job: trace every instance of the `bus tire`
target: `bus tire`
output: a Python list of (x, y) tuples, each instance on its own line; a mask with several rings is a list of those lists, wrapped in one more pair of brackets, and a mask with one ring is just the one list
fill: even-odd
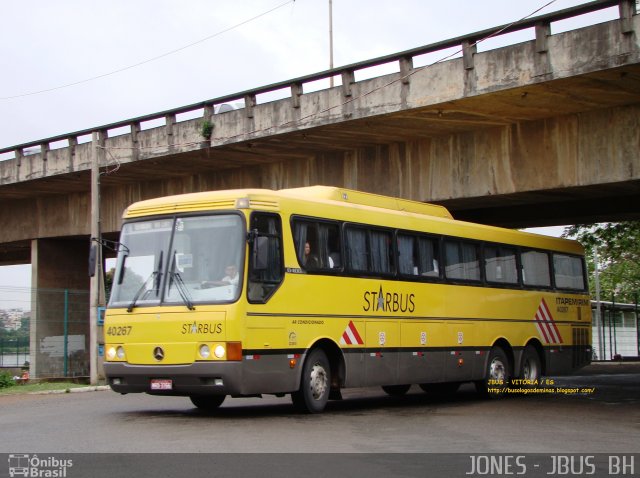
[(460, 382), (444, 382), (442, 383), (427, 383), (419, 385), (422, 390), (427, 393), (439, 396), (447, 396), (455, 394), (458, 390), (461, 384)]
[(407, 384), (403, 385), (382, 386), (383, 391), (389, 395), (392, 396), (402, 396), (406, 394), (409, 390), (411, 386), (410, 384)]
[(504, 395), (506, 390), (509, 385), (511, 376), (511, 366), (507, 355), (501, 347), (497, 346), (490, 350), (484, 379), (476, 382), (475, 385), (477, 392), (486, 398), (500, 398)]
[(198, 409), (210, 411), (216, 409), (224, 402), (226, 395), (208, 395), (206, 396), (196, 395), (189, 397), (192, 402)]
[(325, 353), (322, 349), (317, 348), (312, 350), (304, 362), (299, 390), (292, 393), (292, 400), (295, 407), (300, 411), (306, 413), (319, 413), (323, 411), (325, 407), (329, 397), (331, 385), (331, 371), (329, 362)]
[(520, 369), (519, 378), (527, 382), (523, 385), (526, 387), (531, 387), (537, 385), (541, 379), (542, 371), (541, 359), (535, 347), (531, 345), (527, 345), (523, 352)]

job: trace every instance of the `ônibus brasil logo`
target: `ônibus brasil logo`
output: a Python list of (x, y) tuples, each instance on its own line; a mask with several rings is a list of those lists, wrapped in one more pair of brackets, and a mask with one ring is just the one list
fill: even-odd
[(67, 469), (73, 466), (73, 460), (69, 459), (60, 459), (52, 456), (40, 457), (36, 454), (32, 455), (28, 454), (9, 454), (8, 458), (9, 474), (10, 477), (22, 476), (26, 477), (51, 478), (63, 478), (67, 477)]

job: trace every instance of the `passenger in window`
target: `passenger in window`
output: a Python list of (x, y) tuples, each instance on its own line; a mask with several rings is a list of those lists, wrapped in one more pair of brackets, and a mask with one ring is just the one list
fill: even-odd
[(311, 252), (311, 246), (309, 242), (305, 243), (304, 251), (303, 264), (306, 269), (316, 269), (320, 267), (319, 261), (317, 256)]
[(231, 285), (237, 286), (239, 282), (239, 276), (237, 266), (232, 264), (225, 267), (225, 276), (221, 279), (217, 281), (204, 281), (201, 285), (202, 289), (220, 286)]

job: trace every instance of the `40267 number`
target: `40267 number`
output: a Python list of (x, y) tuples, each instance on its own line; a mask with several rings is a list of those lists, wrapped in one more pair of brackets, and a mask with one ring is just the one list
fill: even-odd
[(129, 335), (132, 331), (132, 326), (116, 326), (112, 327), (109, 327), (106, 332), (108, 336), (124, 336)]

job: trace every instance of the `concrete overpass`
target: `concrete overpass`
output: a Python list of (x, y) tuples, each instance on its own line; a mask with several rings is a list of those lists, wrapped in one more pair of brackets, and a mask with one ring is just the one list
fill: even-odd
[[(383, 57), (155, 114), (1, 149), (0, 176), (0, 264), (33, 263), (34, 287), (68, 287), (86, 290), (86, 256), (92, 221), (90, 206), (92, 164), (100, 167), (101, 228), (106, 237), (117, 238), (122, 210), (131, 202), (157, 196), (212, 189), (244, 187), (282, 188), (324, 183), (446, 205), (457, 218), (514, 227), (639, 218), (640, 212), (640, 23), (633, 0), (604, 0)], [(553, 22), (612, 6), (619, 8), (620, 19), (552, 35)], [(532, 40), (478, 53), (476, 43), (487, 36), (527, 29)], [(421, 56), (452, 47), (460, 47), (460, 56), (428, 66), (418, 66)], [(394, 64), (396, 72), (368, 79), (358, 79), (368, 67)], [(336, 76), (342, 85), (308, 92), (313, 82)], [(245, 107), (219, 114), (219, 105), (239, 103)]]

